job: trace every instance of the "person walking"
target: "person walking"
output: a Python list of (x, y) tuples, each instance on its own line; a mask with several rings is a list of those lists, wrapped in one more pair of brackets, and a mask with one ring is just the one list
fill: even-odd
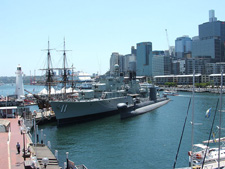
[(18, 141), (16, 145), (16, 146), (18, 154), (20, 154), (20, 145)]

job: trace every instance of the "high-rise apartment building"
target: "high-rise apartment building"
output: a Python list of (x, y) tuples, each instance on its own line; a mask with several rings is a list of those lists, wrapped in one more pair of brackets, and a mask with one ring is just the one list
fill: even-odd
[(137, 43), (136, 56), (136, 74), (139, 76), (152, 76), (152, 43), (150, 42), (140, 42), (142, 43)]

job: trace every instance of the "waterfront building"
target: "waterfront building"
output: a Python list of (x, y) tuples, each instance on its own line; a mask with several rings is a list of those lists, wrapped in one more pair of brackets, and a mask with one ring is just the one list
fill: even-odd
[[(193, 83), (193, 74), (189, 74), (191, 75), (170, 75), (158, 76), (154, 76), (154, 81), (156, 85), (165, 85), (166, 82), (173, 82), (177, 84), (178, 85), (192, 85)], [(195, 83), (201, 83), (202, 81), (202, 75), (200, 74), (195, 74)]]
[[(213, 74), (209, 75), (209, 79), (212, 86), (213, 85), (220, 86), (221, 82), (221, 73), (219, 74)], [(223, 80), (223, 84), (225, 84), (225, 79), (224, 77)], [(225, 74), (223, 74), (223, 77), (225, 76)]]
[(180, 62), (177, 61), (179, 60), (173, 60), (171, 64), (172, 64), (171, 67), (172, 67), (171, 74), (176, 75), (180, 74)]
[(225, 62), (218, 62), (216, 63), (207, 63), (206, 66), (206, 73), (207, 75), (212, 74), (217, 74), (221, 73), (221, 69), (225, 70)]
[(152, 54), (153, 52), (152, 63), (152, 74), (153, 76), (162, 75), (167, 75), (171, 74), (171, 65), (170, 58), (169, 56), (165, 56), (165, 55), (164, 51), (153, 51)]
[(139, 76), (152, 76), (152, 47), (152, 43), (150, 42), (140, 42), (142, 43), (137, 43), (136, 58), (136, 74)]
[(211, 58), (209, 57), (197, 57), (195, 58), (187, 58), (185, 61), (185, 66), (186, 70), (185, 70), (186, 72), (185, 73), (186, 75), (191, 74), (192, 74), (195, 69), (195, 73), (207, 74), (206, 73), (206, 68), (205, 66), (206, 64), (211, 62)]
[(192, 42), (191, 38), (190, 38), (187, 36), (181, 36), (183, 37), (178, 37), (175, 41), (175, 56), (178, 58), (182, 58), (186, 55), (184, 54), (191, 53), (192, 49)]
[(210, 10), (209, 13), (209, 22), (204, 23), (200, 25), (199, 26), (199, 36), (194, 38), (193, 37), (192, 48), (192, 57), (210, 57), (215, 61), (213, 62), (218, 62), (225, 61), (225, 58), (224, 54), (225, 50), (224, 51), (225, 35), (225, 22), (223, 21), (218, 21), (216, 17), (215, 18), (215, 14), (214, 10)]
[(185, 59), (180, 59), (176, 60), (172, 60), (171, 67), (171, 74), (177, 75), (181, 74), (185, 74)]

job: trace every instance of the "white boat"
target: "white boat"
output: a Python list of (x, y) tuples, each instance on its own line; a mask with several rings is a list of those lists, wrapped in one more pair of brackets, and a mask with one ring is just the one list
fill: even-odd
[(163, 92), (163, 96), (175, 96), (180, 95), (176, 92), (178, 91), (170, 90), (166, 90)]
[[(207, 143), (207, 145), (201, 144), (193, 144), (194, 136), (194, 128), (193, 126), (195, 125), (194, 120), (194, 91), (195, 93), (194, 84), (195, 80), (194, 77), (194, 73), (193, 76), (193, 92), (192, 97), (193, 101), (192, 102), (192, 123), (191, 121), (192, 127), (192, 150), (188, 152), (189, 158), (189, 167), (179, 168), (182, 169), (187, 169), (189, 168), (194, 169), (192, 168), (199, 169), (213, 169), (224, 168), (225, 166), (225, 147), (220, 145), (221, 141), (221, 120), (220, 120), (219, 131), (219, 139), (215, 139), (214, 141), (217, 141), (215, 140), (219, 141), (219, 147), (209, 147), (208, 145), (213, 142), (213, 140), (202, 141), (204, 142), (202, 143)], [(222, 90), (221, 88), (220, 97), (220, 111), (222, 107)], [(223, 81), (222, 72), (221, 74), (221, 87)], [(175, 168), (177, 157), (176, 155), (176, 157), (173, 168)], [(210, 136), (211, 138), (212, 131), (210, 131)], [(220, 119), (221, 119), (221, 110), (220, 112)], [(178, 153), (179, 151), (179, 146), (178, 148)], [(184, 132), (184, 127), (183, 130)], [(182, 141), (182, 136), (181, 139)]]
[[(193, 161), (193, 166), (202, 166), (203, 161), (204, 159), (204, 166), (207, 165), (215, 163), (218, 164), (218, 155), (219, 149), (217, 148), (211, 148), (203, 144), (194, 144), (193, 147), (193, 154), (192, 152), (188, 152), (189, 157), (189, 161), (191, 160), (190, 158), (192, 155)], [(221, 147), (220, 150), (220, 159), (221, 161), (225, 161), (225, 147)], [(205, 155), (205, 160), (204, 158)], [(218, 165), (217, 166), (218, 168)]]

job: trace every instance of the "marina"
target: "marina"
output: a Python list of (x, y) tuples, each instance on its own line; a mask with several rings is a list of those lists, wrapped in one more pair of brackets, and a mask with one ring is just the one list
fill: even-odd
[[(166, 168), (172, 168), (173, 163), (175, 156), (187, 107), (188, 102), (191, 96), (191, 92), (179, 92), (179, 96), (168, 96), (171, 101), (167, 104), (157, 109), (139, 116), (127, 119), (121, 121), (119, 114), (106, 118), (79, 124), (71, 125), (58, 128), (56, 122), (50, 122), (39, 126), (39, 132), (42, 128), (46, 138), (45, 142), (47, 145), (47, 141), (51, 141), (51, 149), (53, 153), (56, 149), (58, 152), (59, 166), (64, 166), (66, 152), (70, 152), (69, 155), (70, 159), (76, 163), (74, 164), (85, 164), (89, 168), (115, 168), (118, 164), (115, 159), (120, 159), (120, 165), (125, 168), (156, 168), (159, 163)], [(199, 136), (195, 138), (195, 143), (200, 143), (208, 138), (208, 131), (211, 125), (212, 118), (206, 119), (205, 116), (205, 112), (211, 105), (213, 111), (217, 98), (218, 100), (218, 94), (208, 93), (196, 93), (195, 95), (196, 113), (196, 117), (199, 123), (203, 123), (203, 125), (197, 126), (196, 133)], [(183, 142), (177, 162), (177, 168), (188, 166), (188, 158), (187, 154), (191, 147), (190, 140), (191, 126), (188, 122), (184, 135)], [(38, 110), (37, 105), (29, 106), (31, 111)], [(34, 86), (24, 86), (27, 89)], [(4, 84), (0, 89), (4, 88)], [(162, 91), (158, 94), (162, 95)], [(188, 117), (189, 122), (191, 117)]]
[[(177, 146), (180, 135), (186, 108), (188, 101), (191, 96), (191, 92), (185, 92), (179, 91), (179, 95), (175, 96), (167, 96), (170, 101), (169, 103), (150, 112), (146, 112), (140, 116), (127, 119), (121, 120), (119, 114), (106, 118), (79, 124), (57, 127), (57, 122), (53, 120), (48, 120), (50, 117), (54, 119), (54, 115), (50, 111), (40, 112), (37, 105), (28, 106), (32, 113), (35, 109), (37, 112), (36, 117), (36, 122), (39, 126), (39, 134), (43, 129), (43, 133), (45, 136), (44, 142), (47, 146), (48, 140), (51, 144), (51, 152), (58, 151), (58, 165), (63, 167), (65, 162), (65, 155), (68, 151), (70, 159), (76, 163), (74, 164), (85, 164), (89, 168), (114, 168), (118, 165), (113, 161), (117, 158), (121, 159), (120, 165), (121, 165), (125, 168), (141, 167), (142, 168), (155, 168), (160, 163), (167, 168), (170, 168), (173, 164)], [(199, 143), (207, 139), (208, 131), (211, 124), (211, 119), (206, 119), (204, 115), (209, 106), (212, 105), (212, 110), (219, 95), (215, 93), (196, 93), (195, 99), (196, 105), (196, 119), (199, 119), (204, 124), (196, 130), (198, 137), (195, 138), (195, 142)], [(188, 166), (188, 158), (187, 154), (190, 149), (190, 138), (191, 126), (189, 123), (185, 132), (183, 143), (177, 162), (177, 168), (181, 167)], [(25, 90), (30, 90), (35, 86), (25, 86)], [(32, 141), (35, 142), (35, 139), (34, 132), (32, 132)], [(7, 86), (3, 85), (0, 86), (0, 90)], [(162, 90), (158, 95), (163, 95)], [(159, 152), (161, 157), (156, 156)], [(95, 162), (100, 160), (102, 163)], [(46, 121), (41, 118), (45, 117)]]
[(225, 31), (224, 10), (225, 1), (211, 2), (201, 1), (130, 1), (45, 1), (41, 0), (36, 2), (20, 1), (11, 2), (5, 1), (2, 5), (2, 21), (1, 38), (2, 42), (0, 81), (0, 169), (113, 169), (117, 168), (130, 169), (162, 169), (166, 168), (181, 169), (225, 169), (225, 106), (224, 102), (225, 86)]
[[(118, 165), (118, 161), (114, 159), (120, 159), (119, 163), (122, 168), (156, 168), (160, 165), (164, 168), (172, 168), (184, 120), (186, 113), (188, 102), (192, 94), (185, 92), (180, 92), (178, 97), (170, 97), (171, 101), (167, 104), (155, 110), (133, 118), (126, 119), (121, 121), (119, 115), (114, 116), (86, 123), (73, 125), (57, 128), (54, 123), (41, 126), (46, 135), (50, 135), (52, 148), (59, 150), (59, 158), (62, 158), (68, 149), (73, 149), (73, 152), (70, 152), (70, 158), (79, 163), (84, 163), (88, 168), (92, 167), (97, 169), (102, 168), (116, 168)], [(208, 138), (208, 131), (211, 126), (212, 118), (205, 118), (205, 112), (210, 105), (214, 106), (218, 98), (218, 94), (200, 93), (196, 93), (195, 98), (196, 110), (196, 117), (198, 123), (202, 123), (204, 125), (196, 126), (196, 132), (195, 143), (200, 143)], [(187, 121), (188, 121), (184, 135), (183, 142), (177, 162), (177, 169), (188, 165), (188, 151), (190, 151), (191, 145), (191, 124), (190, 126), (191, 117), (189, 116)]]

